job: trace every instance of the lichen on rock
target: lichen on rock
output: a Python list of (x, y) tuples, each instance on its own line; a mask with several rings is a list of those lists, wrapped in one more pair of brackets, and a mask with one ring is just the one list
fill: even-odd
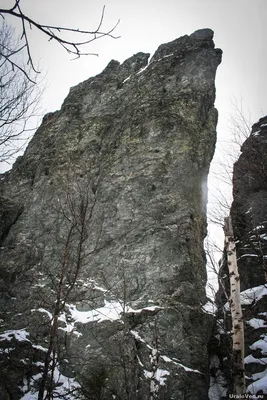
[[(214, 107), (216, 70), (221, 61), (221, 51), (214, 48), (212, 30), (205, 29), (160, 46), (149, 62), (149, 54), (138, 53), (121, 64), (112, 60), (103, 72), (71, 89), (60, 110), (46, 116), (23, 155), (0, 181), (0, 197), (2, 201), (1, 217), (4, 224), (1, 244), (2, 332), (0, 339), (5, 383), (0, 390), (3, 399), (13, 398), (18, 399), (31, 390), (37, 390), (45, 363), (45, 355), (50, 345), (58, 373), (75, 381), (78, 398), (103, 399), (206, 399), (208, 391), (208, 362), (207, 345), (212, 327), (210, 317), (202, 311), (205, 295), (206, 274), (203, 242), (206, 232), (207, 177), (216, 142), (217, 111)], [(15, 367), (20, 352), (16, 350), (16, 334), (10, 343), (4, 332), (27, 329), (27, 346), (31, 345), (31, 355), (18, 372)], [(61, 396), (72, 391), (60, 380), (54, 389)], [(51, 346), (51, 327), (56, 323), (57, 330)], [(3, 354), (8, 354), (9, 365)]]

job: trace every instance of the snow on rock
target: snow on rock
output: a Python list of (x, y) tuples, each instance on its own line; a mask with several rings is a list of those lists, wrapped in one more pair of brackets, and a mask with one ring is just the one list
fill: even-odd
[(28, 392), (24, 395), (23, 396), (20, 400), (38, 400), (38, 392), (34, 392), (30, 391)]
[(267, 321), (264, 321), (266, 320), (255, 318), (253, 318), (248, 321), (246, 321), (248, 325), (252, 326), (251, 327), (255, 329), (266, 328), (267, 326)]
[(127, 305), (125, 306), (123, 302), (117, 301), (108, 301), (104, 300), (104, 306), (99, 308), (94, 309), (89, 311), (79, 311), (74, 304), (67, 304), (68, 310), (68, 314), (70, 314), (70, 322), (66, 319), (68, 319), (66, 312), (62, 313), (59, 318), (59, 321), (64, 322), (66, 326), (63, 328), (58, 328), (67, 332), (72, 332), (78, 335), (82, 335), (75, 330), (75, 323), (80, 323), (85, 324), (91, 322), (97, 322), (99, 323), (107, 320), (111, 321), (120, 320), (121, 316), (124, 312), (129, 313), (140, 313), (145, 310), (146, 311), (153, 311), (162, 309), (162, 307), (155, 306), (151, 306), (140, 309), (134, 309)]
[(257, 231), (265, 228), (266, 227), (262, 224), (257, 226), (250, 232), (257, 232)]
[(38, 345), (36, 345), (32, 344), (32, 347), (36, 349), (41, 351), (46, 352), (48, 351), (48, 349), (43, 347), (44, 346)]
[(26, 337), (30, 335), (29, 334), (26, 330), (22, 329), (18, 330), (8, 330), (6, 331), (2, 334), (0, 334), (0, 341), (2, 341), (6, 340), (10, 341), (15, 338), (17, 340), (22, 342), (23, 341), (29, 341)]
[(256, 287), (250, 288), (240, 293), (241, 300), (241, 304), (244, 305), (249, 305), (260, 300), (262, 297), (267, 295), (267, 286), (265, 285), (261, 285)]
[(257, 381), (252, 383), (247, 387), (247, 390), (249, 393), (256, 394), (260, 391), (263, 391), (263, 394), (267, 394), (267, 369), (265, 369), (265, 371), (258, 373), (253, 374), (250, 379)]
[(88, 311), (79, 311), (74, 304), (67, 305), (72, 319), (77, 323), (78, 322), (84, 324), (90, 322), (101, 322), (107, 320), (113, 321), (120, 319), (121, 314), (123, 311), (123, 307), (121, 303), (113, 301), (109, 302), (105, 300), (105, 303), (103, 307), (98, 308)]
[(166, 356), (159, 356), (166, 362), (171, 362), (181, 367), (187, 372), (193, 372), (201, 374), (201, 372), (197, 370), (187, 367), (184, 365), (176, 361), (173, 361), (177, 359), (174, 359), (174, 360)]
[(154, 306), (147, 306), (149, 307), (145, 307), (140, 309), (133, 309), (130, 307), (128, 307), (126, 312), (137, 313), (141, 313), (143, 311), (149, 311), (162, 310), (163, 308), (164, 307)]
[(133, 75), (129, 75), (127, 78), (126, 77), (122, 83), (124, 83), (128, 81), (131, 77)]
[(169, 371), (158, 368), (157, 369), (155, 372), (155, 374), (152, 372), (145, 370), (144, 369), (144, 374), (147, 379), (151, 379), (152, 377), (155, 379), (159, 382), (159, 385), (164, 386), (165, 384), (165, 380), (166, 380), (168, 375), (170, 375), (170, 373)]
[(147, 64), (147, 65), (139, 70), (136, 74), (137, 75), (141, 74), (141, 73), (147, 69), (150, 64)]
[(142, 338), (137, 331), (132, 330), (129, 332), (131, 332), (135, 339), (145, 344), (147, 347), (148, 348), (151, 350), (153, 349), (148, 343), (147, 344), (143, 338), (142, 340)]
[(53, 318), (52, 314), (47, 310), (43, 308), (40, 308), (36, 309), (32, 309), (31, 312), (37, 311), (43, 313), (47, 314), (50, 320), (50, 322)]
[(245, 357), (244, 362), (246, 364), (254, 363), (257, 364), (265, 365), (267, 364), (267, 360), (266, 356), (265, 358), (255, 358), (255, 357), (251, 355), (247, 355), (249, 356)]
[(209, 301), (203, 305), (202, 309), (205, 313), (214, 315), (216, 313), (217, 309), (217, 307), (214, 302), (210, 301)]
[(262, 354), (265, 355), (267, 355), (267, 335), (261, 335), (262, 339), (260, 339), (252, 344), (250, 347), (251, 350), (255, 350), (260, 349)]
[(258, 258), (259, 256), (259, 255), (251, 253), (246, 253), (248, 254), (244, 254), (240, 256), (237, 260), (238, 261), (243, 258), (248, 257), (254, 257)]

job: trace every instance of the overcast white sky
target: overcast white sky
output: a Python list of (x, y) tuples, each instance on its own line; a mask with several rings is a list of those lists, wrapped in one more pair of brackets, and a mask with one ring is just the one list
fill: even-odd
[[(219, 110), (222, 126), (224, 117), (231, 111), (229, 101), (231, 97), (242, 98), (244, 106), (250, 110), (254, 122), (267, 111), (264, 97), (267, 90), (267, 81), (266, 77), (267, 63), (266, 40), (267, 0), (138, 0), (132, 1), (120, 0), (59, 0), (21, 0), (21, 7), (30, 16), (43, 23), (69, 26), (84, 29), (93, 29), (97, 26), (103, 4), (107, 5), (103, 28), (108, 30), (120, 19), (120, 23), (115, 33), (122, 38), (115, 40), (105, 38), (91, 44), (86, 50), (99, 53), (99, 57), (85, 57), (79, 60), (71, 61), (69, 56), (60, 48), (35, 31), (32, 31), (31, 44), (35, 60), (47, 75), (47, 88), (44, 96), (43, 105), (47, 112), (53, 111), (59, 108), (68, 92), (70, 87), (102, 71), (112, 58), (121, 62), (135, 53), (140, 51), (153, 53), (160, 44), (170, 41), (184, 34), (189, 34), (198, 29), (208, 27), (215, 31), (215, 45), (223, 50), (223, 61), (218, 70), (216, 85), (217, 89), (217, 96), (216, 105)], [(11, 5), (13, 0), (1, 0), (1, 5)]]

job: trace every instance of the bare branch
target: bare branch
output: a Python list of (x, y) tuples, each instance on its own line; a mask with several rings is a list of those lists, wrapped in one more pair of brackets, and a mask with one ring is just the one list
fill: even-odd
[(31, 124), (32, 117), (36, 116), (38, 112), (38, 106), (42, 91), (39, 86), (35, 85), (36, 79), (36, 74), (33, 75), (32, 67), (22, 67), (16, 62), (20, 52), (25, 50), (25, 44), (21, 45), (18, 40), (14, 37), (14, 30), (4, 22), (0, 27), (0, 162), (6, 161), (7, 162), (23, 148), (22, 142), (23, 140), (24, 147), (30, 134), (35, 128)]
[[(75, 56), (75, 59), (87, 55), (93, 55), (97, 56), (99, 54), (83, 51), (83, 47), (91, 43), (104, 37), (109, 37), (113, 39), (119, 38), (120, 37), (113, 34), (120, 21), (119, 19), (114, 26), (107, 31), (103, 31), (102, 29), (105, 13), (105, 6), (103, 7), (97, 29), (92, 31), (88, 30), (82, 30), (78, 28), (72, 28), (61, 26), (50, 25), (42, 24), (32, 19), (23, 12), (19, 1), (15, 0), (15, 3), (11, 9), (0, 9), (0, 15), (4, 18), (5, 14), (21, 20), (21, 32), (20, 37), (23, 42), (23, 45), (20, 51), (25, 49), (27, 54), (27, 63), (36, 74), (38, 72), (36, 68), (32, 57), (31, 48), (28, 36), (27, 28), (32, 29), (34, 28), (43, 33), (48, 39), (48, 41), (54, 40), (68, 53)], [(64, 38), (64, 34), (69, 32), (84, 37), (84, 40), (69, 40)], [(24, 69), (19, 64), (13, 61), (7, 56), (7, 61), (9, 61), (13, 68)], [(25, 76), (29, 79), (29, 76)]]

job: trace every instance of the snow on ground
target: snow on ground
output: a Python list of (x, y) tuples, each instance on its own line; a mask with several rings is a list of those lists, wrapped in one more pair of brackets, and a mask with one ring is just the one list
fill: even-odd
[[(54, 380), (56, 384), (53, 394), (55, 398), (64, 398), (64, 400), (73, 400), (78, 398), (75, 395), (75, 391), (79, 389), (80, 387), (79, 383), (73, 378), (69, 378), (60, 373), (59, 369), (56, 367), (54, 371)], [(32, 377), (29, 384), (25, 378), (24, 381), (24, 385), (21, 389), (24, 393), (20, 400), (38, 400), (38, 391), (35, 390), (35, 382), (41, 379), (42, 375), (38, 374)]]
[(227, 389), (228, 385), (225, 377), (223, 373), (219, 367), (221, 362), (220, 361), (217, 355), (212, 355), (210, 361), (210, 368), (216, 367), (214, 368), (217, 369), (216, 376), (210, 376), (210, 385), (208, 394), (209, 398), (209, 400), (218, 400), (227, 396)]

